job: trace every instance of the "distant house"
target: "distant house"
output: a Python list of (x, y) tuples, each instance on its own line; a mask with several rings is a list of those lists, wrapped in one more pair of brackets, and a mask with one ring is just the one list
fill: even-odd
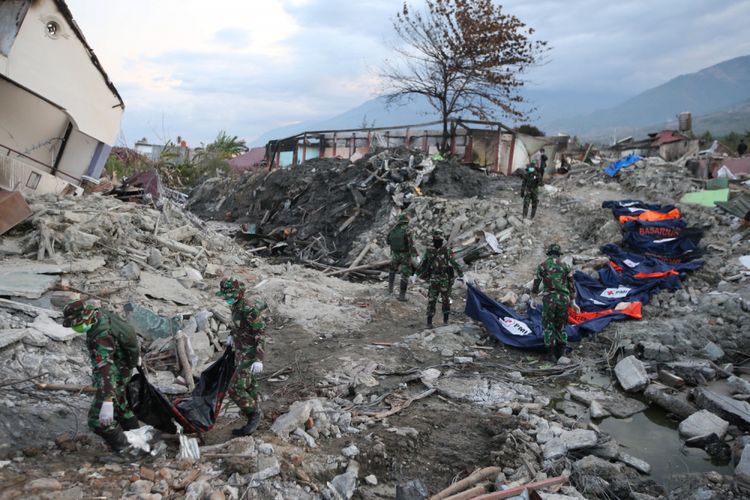
[[(282, 139), (270, 141), (265, 147), (267, 161), (271, 166), (283, 168), (293, 166), (315, 158), (355, 158), (377, 147), (388, 148), (405, 147), (422, 151), (426, 155), (435, 155), (442, 140), (442, 122), (436, 121), (427, 123), (397, 126), (338, 130), (310, 131)], [(491, 172), (508, 175), (524, 167), (539, 150), (544, 147), (552, 165), (558, 151), (564, 151), (568, 142), (568, 136), (550, 137), (535, 137), (519, 133), (499, 122), (474, 120), (451, 119), (449, 123), (449, 154), (466, 164), (472, 164), (485, 168)]]
[(648, 134), (648, 138), (639, 140), (635, 140), (631, 137), (621, 140), (614, 145), (613, 149), (619, 152), (622, 157), (632, 154), (635, 154), (646, 157), (651, 156), (658, 156), (667, 161), (674, 161), (682, 157), (688, 153), (697, 153), (699, 148), (699, 141), (687, 135), (677, 131), (671, 130), (664, 130), (660, 132)]
[(242, 172), (248, 170), (256, 169), (261, 166), (264, 162), (266, 154), (266, 147), (256, 147), (251, 149), (247, 152), (229, 160), (229, 164), (232, 169), (237, 172)]
[(64, 0), (2, 0), (0, 6), (0, 188), (30, 192), (61, 192), (79, 186), (84, 176), (98, 179), (119, 132), (124, 103), (75, 21)]
[(170, 142), (169, 146), (162, 144), (156, 144), (150, 143), (145, 137), (134, 144), (134, 150), (152, 162), (158, 162), (163, 156), (166, 149), (170, 156), (169, 160), (177, 163), (184, 162), (188, 162), (193, 156), (194, 152), (188, 146), (186, 140), (180, 140), (178, 145)]

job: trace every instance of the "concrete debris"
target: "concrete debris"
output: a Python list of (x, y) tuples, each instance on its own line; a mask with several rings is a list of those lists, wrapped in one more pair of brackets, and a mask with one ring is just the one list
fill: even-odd
[(410, 481), (397, 485), (395, 500), (426, 500), (429, 496), (429, 492), (424, 483), (420, 480), (410, 480)]
[(697, 406), (710, 411), (722, 418), (733, 424), (750, 430), (750, 404), (744, 401), (739, 401), (727, 396), (702, 388), (696, 388), (693, 392), (693, 398)]
[(649, 377), (642, 362), (631, 355), (619, 361), (615, 367), (615, 373), (623, 389), (630, 392), (637, 392), (642, 390), (649, 384)]
[(568, 431), (564, 431), (558, 436), (553, 438), (544, 444), (543, 451), (545, 460), (551, 460), (559, 458), (563, 456), (569, 451), (590, 448), (596, 445), (598, 440), (597, 435), (594, 431), (579, 429)]
[(313, 403), (310, 399), (307, 401), (300, 401), (296, 402), (290, 407), (288, 412), (278, 417), (271, 427), (271, 431), (283, 438), (288, 438), (289, 434), (299, 427), (304, 427), (304, 423), (309, 419), (312, 411)]
[(723, 438), (726, 433), (730, 423), (726, 421), (707, 410), (702, 410), (695, 413), (680, 423), (679, 427), (679, 431), (682, 436), (686, 438), (693, 438), (713, 434), (717, 435), (719, 439)]

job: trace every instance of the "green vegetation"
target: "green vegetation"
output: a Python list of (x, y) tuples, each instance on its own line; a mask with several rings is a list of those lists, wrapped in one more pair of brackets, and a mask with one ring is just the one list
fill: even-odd
[(129, 148), (114, 147), (105, 165), (105, 174), (114, 180), (121, 180), (138, 172), (155, 168), (159, 173), (164, 183), (168, 186), (176, 189), (193, 187), (201, 178), (210, 175), (215, 175), (221, 172), (228, 175), (231, 171), (228, 160), (249, 150), (245, 141), (235, 136), (230, 136), (222, 129), (213, 142), (191, 150), (181, 147), (171, 140), (167, 141), (160, 153), (158, 160), (154, 161)]
[(701, 149), (710, 147), (714, 140), (718, 140), (722, 144), (734, 152), (742, 139), (746, 144), (750, 144), (750, 130), (745, 130), (744, 133), (732, 132), (722, 137), (714, 137), (709, 130), (705, 132), (699, 137)]

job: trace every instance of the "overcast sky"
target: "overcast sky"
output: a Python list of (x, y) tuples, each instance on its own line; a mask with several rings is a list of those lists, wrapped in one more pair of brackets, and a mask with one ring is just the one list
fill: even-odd
[[(182, 135), (193, 147), (212, 140), (220, 129), (249, 140), (272, 128), (301, 121), (337, 115), (378, 95), (377, 67), (388, 54), (392, 31), (391, 20), (402, 4), (402, 0), (126, 0), (67, 0), (75, 18), (126, 102), (122, 137), (129, 146), (142, 137), (157, 141)], [(529, 84), (539, 89), (579, 89), (631, 95), (679, 75), (689, 73), (734, 57), (750, 54), (750, 0), (511, 0), (502, 2), (504, 9), (535, 29), (537, 37), (551, 44), (547, 63), (529, 72)]]

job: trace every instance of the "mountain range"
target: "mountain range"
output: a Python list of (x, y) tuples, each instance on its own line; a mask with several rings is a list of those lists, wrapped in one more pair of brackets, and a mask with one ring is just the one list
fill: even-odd
[[(700, 134), (708, 129), (716, 137), (732, 131), (742, 132), (750, 128), (750, 55), (725, 61), (697, 72), (678, 76), (662, 84), (632, 96), (600, 92), (564, 91), (524, 88), (522, 94), (530, 109), (531, 122), (550, 135), (561, 133), (578, 136), (583, 139), (605, 141), (630, 135), (636, 136), (674, 126), (678, 113), (689, 110), (693, 116), (693, 130)], [(384, 97), (377, 97), (334, 117), (309, 121), (270, 130), (253, 141), (254, 146), (265, 144), (268, 140), (286, 137), (305, 131), (359, 128), (365, 126), (389, 126), (411, 124), (436, 120), (438, 116), (423, 97), (418, 96), (398, 105), (387, 107)], [(510, 127), (521, 123), (508, 123)]]

